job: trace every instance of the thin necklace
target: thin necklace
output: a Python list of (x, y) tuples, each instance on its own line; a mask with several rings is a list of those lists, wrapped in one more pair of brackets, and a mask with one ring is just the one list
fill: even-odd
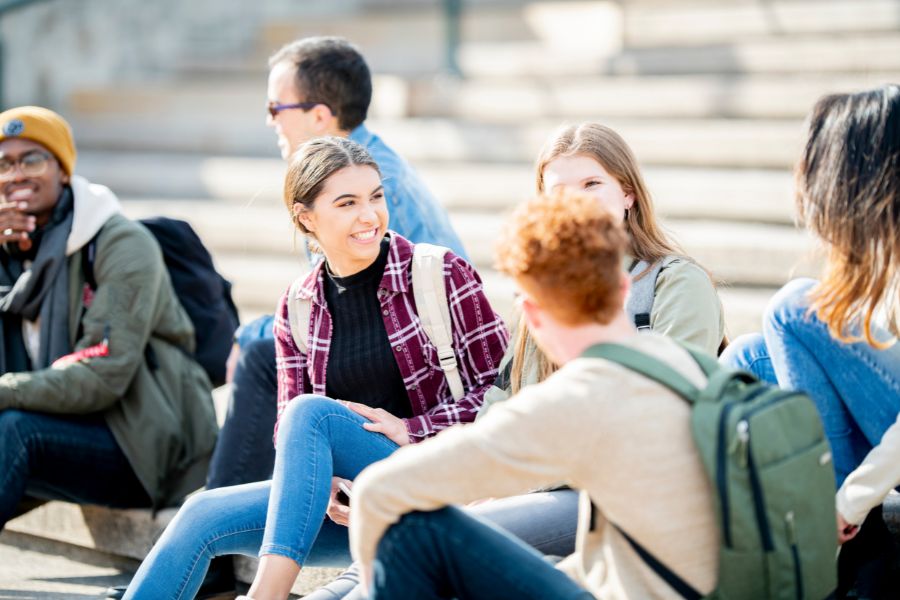
[(336, 278), (336, 276), (332, 273), (327, 260), (325, 260), (325, 268), (326, 274), (336, 288), (339, 295), (345, 292), (347, 288), (339, 283)]

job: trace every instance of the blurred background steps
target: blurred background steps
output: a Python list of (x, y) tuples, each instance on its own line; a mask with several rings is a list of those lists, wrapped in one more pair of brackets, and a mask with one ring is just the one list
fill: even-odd
[[(236, 297), (245, 317), (269, 311), (291, 279), (305, 267), (281, 202), (284, 163), (279, 159), (273, 132), (265, 126), (267, 57), (283, 43), (308, 34), (343, 34), (362, 48), (376, 77), (370, 126), (418, 169), (452, 217), (500, 312), (509, 314), (511, 286), (492, 270), (491, 254), (505, 213), (533, 192), (533, 160), (546, 137), (561, 124), (594, 118), (615, 128), (629, 141), (642, 165), (666, 228), (719, 280), (731, 335), (756, 329), (767, 298), (792, 275), (816, 273), (816, 256), (809, 236), (793, 229), (792, 170), (804, 133), (803, 120), (816, 99), (824, 93), (856, 90), (900, 79), (900, 0), (650, 0), (594, 1), (463, 0), (458, 47), (448, 56), (446, 4), (439, 0), (340, 0), (302, 3), (264, 0), (202, 16), (216, 3), (207, 0), (188, 5), (162, 0), (171, 9), (181, 35), (163, 60), (137, 35), (133, 42), (158, 60), (115, 80), (85, 79), (69, 86), (57, 105), (72, 122), (80, 149), (79, 171), (117, 191), (132, 215), (172, 214), (190, 220), (210, 246), (223, 272), (234, 280)], [(100, 0), (85, 0), (85, 9), (103, 17)], [(9, 23), (4, 33), (18, 34)]]

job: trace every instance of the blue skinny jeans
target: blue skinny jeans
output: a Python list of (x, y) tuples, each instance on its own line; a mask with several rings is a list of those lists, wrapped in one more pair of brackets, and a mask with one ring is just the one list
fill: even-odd
[(543, 558), (541, 554), (502, 530), (459, 509), (448, 507), (435, 512), (407, 514), (386, 532), (379, 544), (374, 566), (370, 600), (430, 600), (435, 599), (484, 600), (591, 600), (593, 596)]
[[(810, 279), (798, 279), (787, 284), (771, 300), (765, 312), (762, 334), (752, 334), (736, 338), (719, 359), (725, 364), (752, 372), (760, 378), (786, 389), (801, 390), (807, 393), (816, 404), (832, 449), (837, 485), (841, 485), (846, 477), (861, 463), (871, 449), (879, 443), (886, 430), (895, 422), (900, 411), (900, 343), (884, 350), (878, 350), (863, 342), (849, 344), (840, 342), (831, 337), (826, 325), (813, 314), (808, 314), (810, 289), (817, 283)], [(882, 341), (889, 338), (886, 332), (876, 330), (876, 337)]]
[(205, 491), (188, 500), (170, 524), (142, 564), (128, 588), (125, 599), (192, 599), (197, 593), (212, 558), (223, 554), (276, 555), (288, 557), (302, 565), (346, 566), (349, 562), (347, 530), (325, 518), (332, 476), (353, 479), (367, 466), (390, 455), (398, 446), (381, 434), (366, 431), (362, 426), (367, 420), (338, 403), (322, 396), (306, 395), (293, 399), (280, 421), (273, 480)]

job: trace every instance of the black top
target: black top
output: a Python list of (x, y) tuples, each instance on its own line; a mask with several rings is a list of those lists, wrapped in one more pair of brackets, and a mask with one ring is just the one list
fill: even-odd
[(381, 251), (376, 261), (361, 272), (345, 277), (334, 277), (325, 266), (325, 297), (332, 319), (332, 332), (326, 378), (326, 394), (332, 398), (354, 401), (376, 408), (383, 408), (395, 416), (405, 418), (413, 416), (406, 389), (385, 329), (378, 291), (387, 261), (390, 242), (387, 237), (381, 242)]

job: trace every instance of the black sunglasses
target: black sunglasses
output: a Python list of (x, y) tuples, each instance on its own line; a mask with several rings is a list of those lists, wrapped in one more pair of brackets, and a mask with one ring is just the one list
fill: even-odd
[(281, 111), (295, 109), (309, 110), (316, 106), (325, 103), (319, 102), (311, 102), (289, 103), (285, 104), (269, 101), (267, 104), (267, 111), (274, 120)]

